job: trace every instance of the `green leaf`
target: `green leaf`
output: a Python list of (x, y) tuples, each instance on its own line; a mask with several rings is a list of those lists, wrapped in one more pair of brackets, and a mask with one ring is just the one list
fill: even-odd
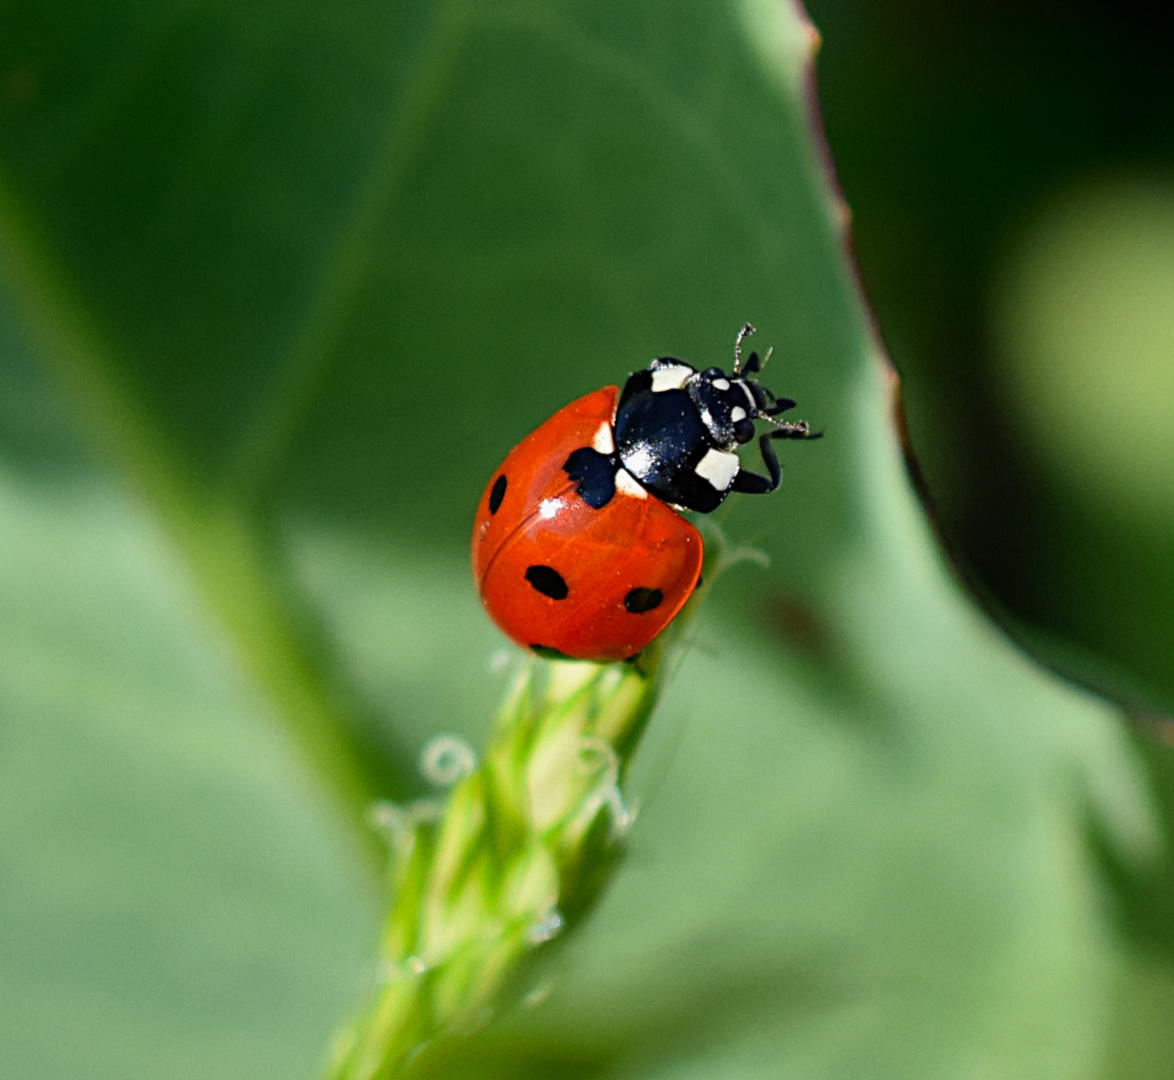
[(421, 787), (405, 764), (437, 730), (481, 740), (501, 681), (487, 669), (500, 642), (473, 597), (464, 551), (476, 494), (510, 445), (566, 401), (669, 352), (703, 364), (727, 363), (734, 330), (748, 318), (776, 351), (766, 380), (827, 437), (786, 448), (783, 491), (729, 508), (725, 530), (771, 556), (724, 579), (636, 763), (642, 810), (629, 859), (594, 918), (568, 943), (545, 1003), (494, 1022), (468, 1051), (485, 1075), (932, 1077), (1095, 1077), (1110, 1037), (1119, 954), (1086, 830), (1092, 819), (1126, 861), (1153, 844), (1148, 800), (1113, 711), (1039, 670), (984, 620), (947, 571), (906, 478), (892, 418), (895, 390), (843, 251), (843, 209), (826, 176), (805, 93), (814, 36), (794, 9), (763, 0), (719, 4), (459, 3), (143, 6), (107, 3), (9, 6), (0, 17), (0, 546), (0, 716), (4, 739), (0, 864), (12, 867), (0, 937), (3, 1063), (18, 1076), (311, 1075), (374, 950), (375, 916), (362, 863), (365, 801)]
[(60, 478), (51, 490), (0, 470), (0, 857), (4, 882), (0, 904), (0, 1075), (7, 1077), (73, 1076), (105, 1079), (307, 1074), (356, 987), (376, 909), (354, 836), (344, 833), (323, 797), (296, 763), (266, 704), (240, 678), (221, 632), (201, 607), (173, 550), (137, 503), (107, 480)]

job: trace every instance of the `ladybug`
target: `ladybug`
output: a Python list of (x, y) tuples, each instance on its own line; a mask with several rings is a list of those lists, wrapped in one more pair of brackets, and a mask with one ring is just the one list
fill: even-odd
[[(661, 357), (628, 379), (621, 394), (615, 385), (596, 390), (562, 408), (515, 447), (489, 481), (478, 506), (472, 538), (473, 573), (483, 604), (500, 629), (517, 643), (545, 656), (598, 661), (630, 660), (667, 626), (690, 596), (699, 579), (703, 555), (702, 537), (680, 511), (712, 512), (732, 492), (766, 494), (780, 486), (780, 470), (772, 440), (817, 438), (806, 422), (786, 423), (775, 417), (795, 405), (748, 378), (762, 370), (757, 352), (742, 365), (742, 343), (755, 329), (747, 323), (736, 336), (732, 373), (713, 367), (700, 371), (677, 358)], [(767, 476), (745, 470), (734, 450), (754, 438), (756, 420), (773, 425), (758, 441)]]

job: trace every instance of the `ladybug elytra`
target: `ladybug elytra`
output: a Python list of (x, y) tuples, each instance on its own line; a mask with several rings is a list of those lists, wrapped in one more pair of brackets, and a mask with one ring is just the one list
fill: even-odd
[[(675, 616), (697, 585), (703, 558), (702, 536), (678, 511), (712, 512), (732, 492), (763, 494), (776, 490), (782, 478), (772, 440), (817, 438), (806, 422), (784, 423), (776, 415), (796, 405), (750, 379), (765, 363), (753, 352), (742, 365), (741, 346), (753, 329), (748, 323), (736, 335), (734, 368), (728, 374), (715, 366), (701, 371), (678, 359), (664, 356), (628, 379), (621, 395), (614, 385), (589, 393), (561, 409), (516, 446), (493, 475), (478, 505), (472, 540), (473, 575), (485, 607), (500, 629), (517, 643), (544, 655), (596, 661), (627, 660), (642, 650)], [(745, 470), (735, 449), (754, 438), (757, 420), (772, 425), (758, 440), (767, 476)]]

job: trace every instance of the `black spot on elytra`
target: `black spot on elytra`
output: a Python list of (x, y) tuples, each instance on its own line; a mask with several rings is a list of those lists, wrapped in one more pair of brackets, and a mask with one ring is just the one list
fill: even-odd
[(507, 485), (507, 477), (502, 473), (494, 483), (490, 493), (488, 503), (490, 514), (495, 514), (500, 507), (506, 491)]
[(532, 565), (525, 572), (525, 578), (534, 589), (554, 600), (564, 600), (568, 594), (568, 587), (562, 576), (551, 567), (543, 565)]
[(573, 451), (562, 467), (569, 478), (576, 483), (579, 496), (592, 508), (599, 509), (606, 505), (615, 495), (615, 478), (618, 466), (614, 458), (600, 453), (592, 447), (584, 447)]
[(629, 613), (640, 614), (655, 609), (663, 601), (663, 593), (658, 589), (652, 589), (644, 587), (637, 587), (628, 592), (624, 600), (624, 607)]
[(572, 659), (564, 653), (559, 650), (552, 647), (539, 644), (533, 644), (529, 647), (535, 654), (546, 659), (558, 659), (567, 660)]

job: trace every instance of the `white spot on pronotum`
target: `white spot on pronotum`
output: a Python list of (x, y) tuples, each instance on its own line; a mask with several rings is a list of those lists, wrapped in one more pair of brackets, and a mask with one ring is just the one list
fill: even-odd
[(716, 389), (722, 392), (728, 391), (731, 385), (728, 379), (722, 378), (716, 378), (712, 380), (712, 386)]
[(543, 499), (539, 504), (538, 511), (539, 517), (545, 520), (553, 519), (557, 514), (562, 504), (560, 499), (554, 498)]
[(622, 459), (624, 466), (635, 476), (645, 475), (651, 471), (655, 462), (654, 455), (650, 448), (644, 444), (639, 444), (624, 453)]
[(647, 491), (626, 469), (619, 469), (616, 474), (615, 481), (616, 489), (623, 494), (643, 499), (647, 497)]
[(739, 457), (733, 453), (710, 448), (694, 468), (696, 474), (710, 483), (718, 492), (727, 490), (740, 468)]
[(615, 448), (612, 432), (611, 424), (607, 422), (603, 422), (593, 438), (593, 448), (599, 453), (605, 455), (609, 455), (613, 453)]
[(428, 781), (438, 786), (448, 786), (468, 776), (475, 768), (475, 756), (469, 745), (463, 740), (453, 735), (441, 734), (430, 740), (426, 745), (421, 755), (420, 764), (421, 772)]
[(731, 411), (730, 420), (735, 424), (740, 422), (746, 418), (748, 414), (741, 406), (735, 406)]
[(657, 368), (652, 370), (652, 377), (651, 388), (654, 393), (659, 393), (672, 390), (681, 389), (696, 372), (689, 366), (672, 364)]

